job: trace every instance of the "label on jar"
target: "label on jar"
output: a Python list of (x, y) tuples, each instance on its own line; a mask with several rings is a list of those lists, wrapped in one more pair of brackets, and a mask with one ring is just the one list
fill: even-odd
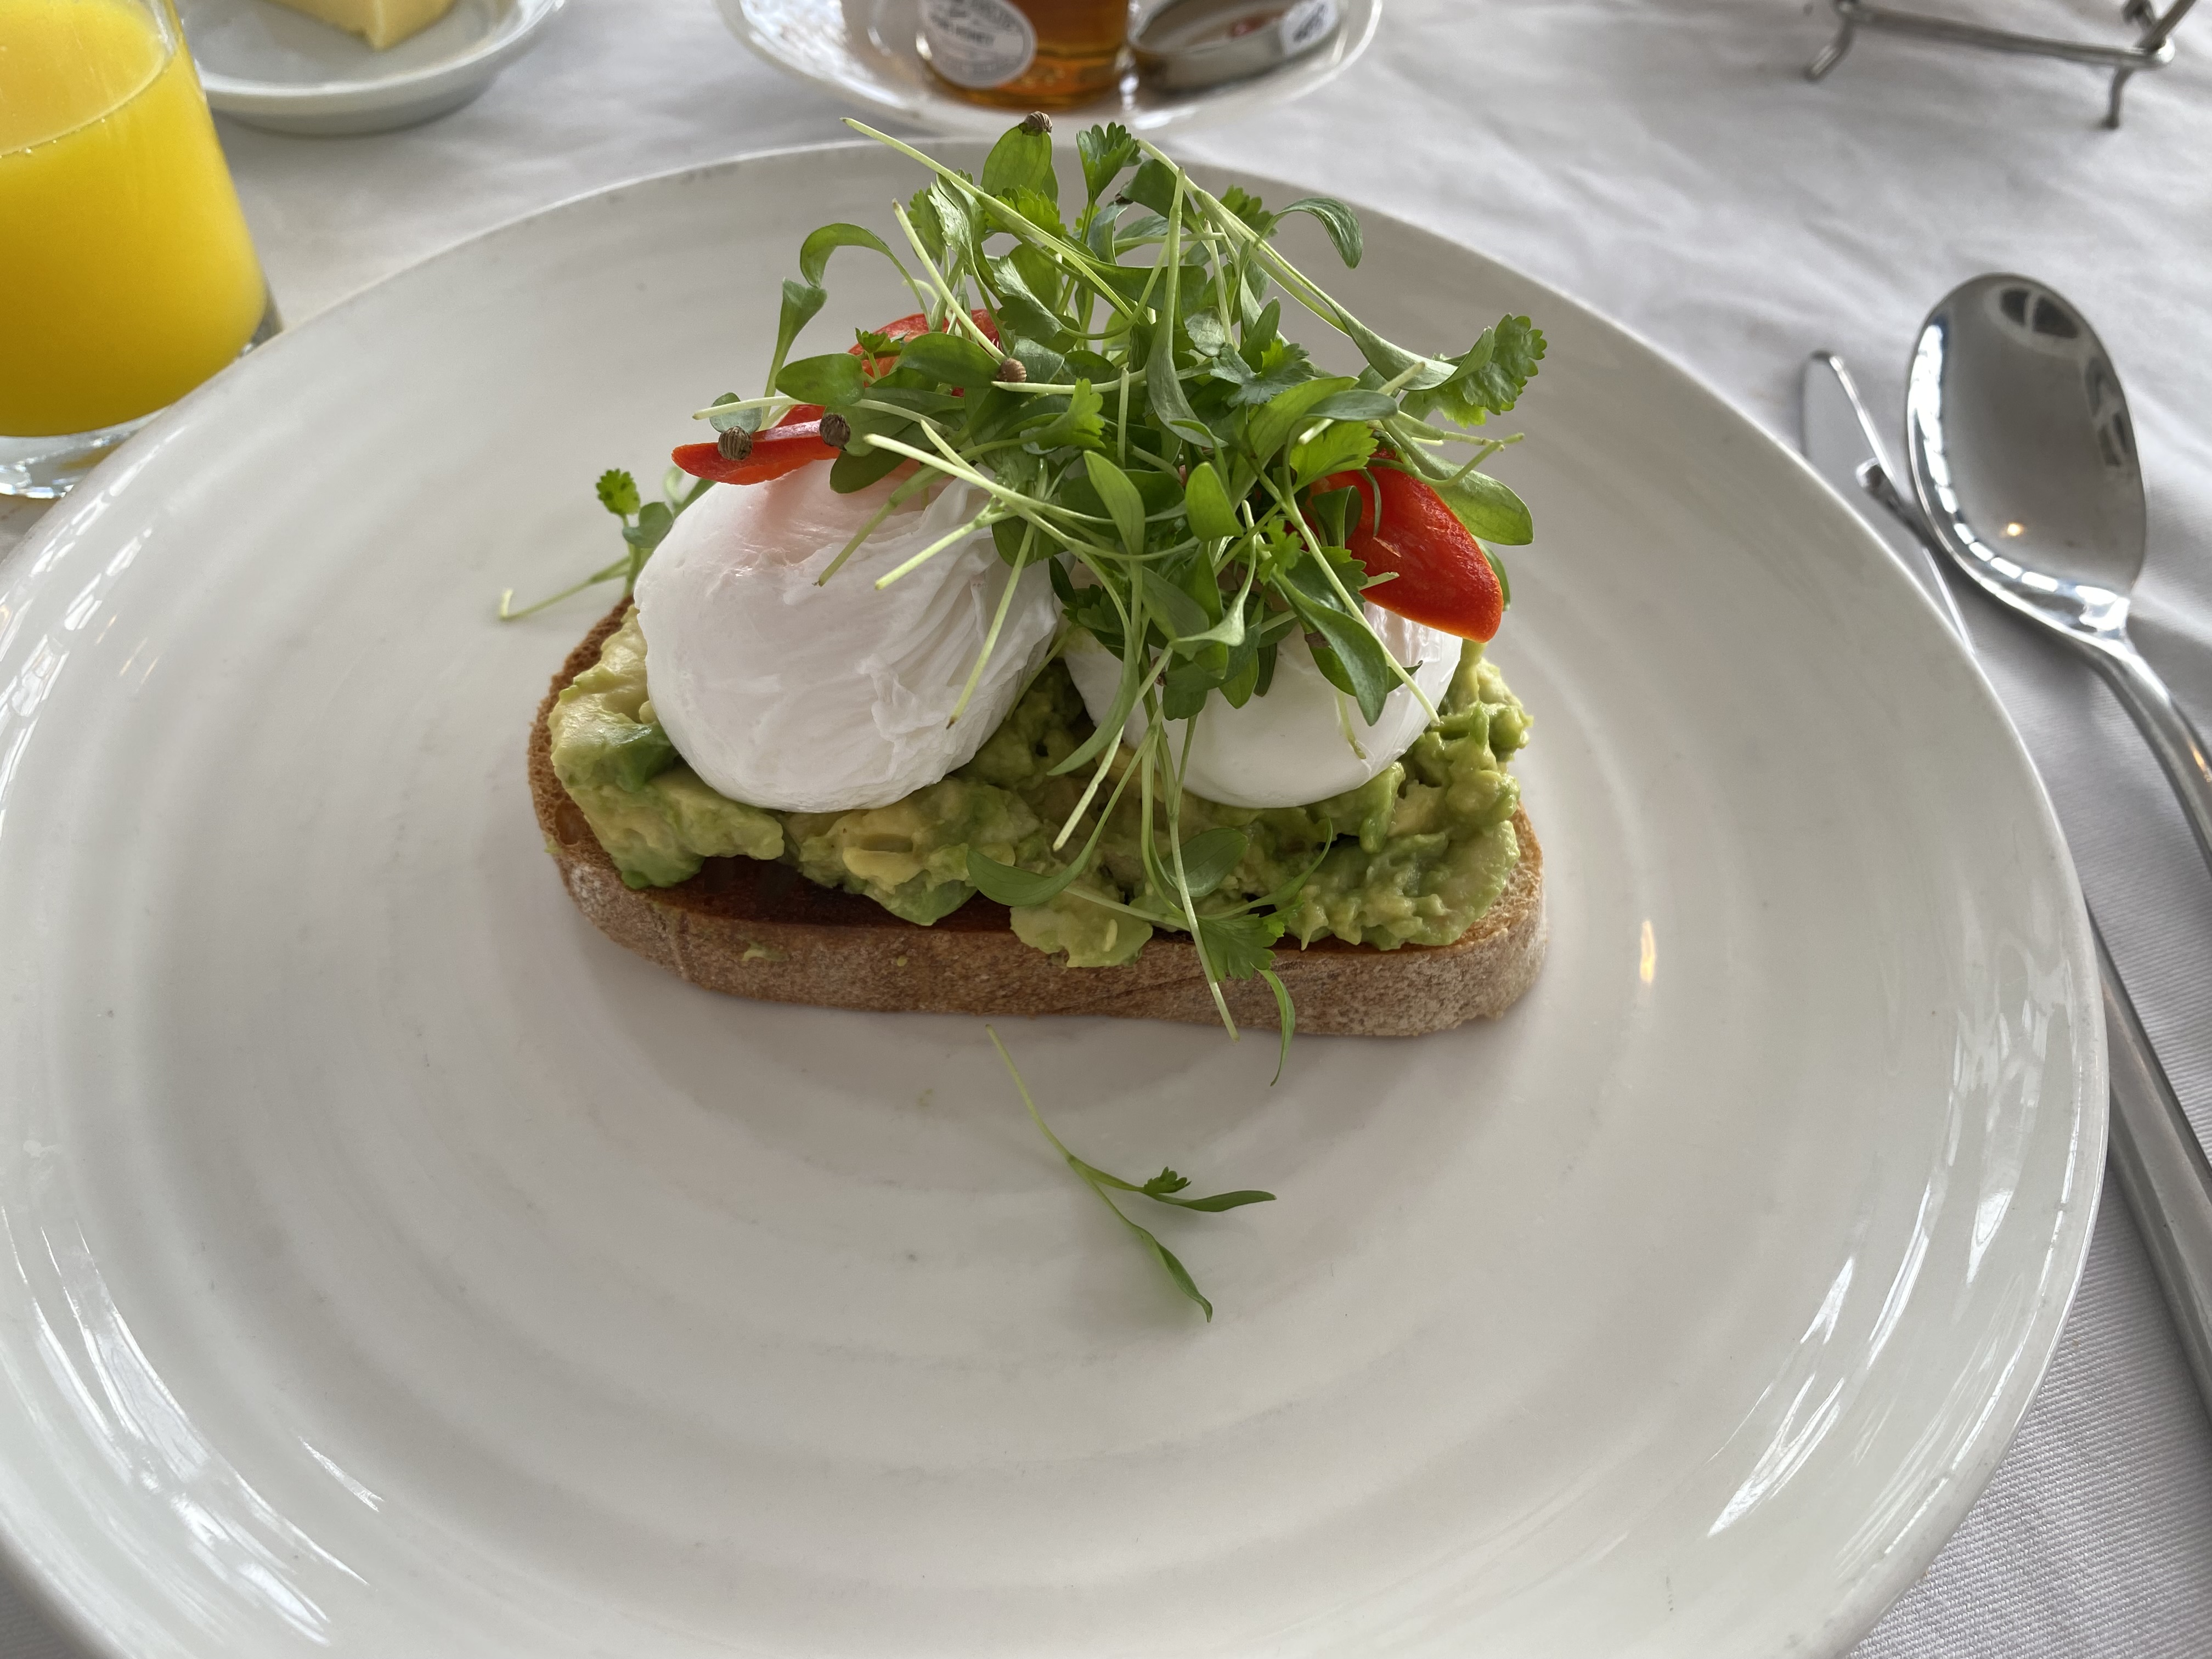
[(1336, 0), (1300, 0), (1284, 15), (1279, 24), (1281, 48), (1285, 58), (1296, 56), (1319, 43), (1336, 28), (1339, 20)]
[(921, 30), (933, 68), (946, 80), (963, 88), (983, 88), (1001, 85), (1018, 77), (1030, 67), (1036, 55), (1036, 33), (1029, 18), (1006, 0), (921, 0)]

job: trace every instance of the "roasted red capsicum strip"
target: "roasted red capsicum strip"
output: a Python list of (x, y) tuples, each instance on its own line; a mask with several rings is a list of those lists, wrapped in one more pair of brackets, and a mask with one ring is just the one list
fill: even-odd
[(1487, 642), (1502, 620), (1503, 595), (1498, 579), (1484, 550), (1434, 489), (1423, 481), (1395, 467), (1378, 465), (1368, 471), (1331, 474), (1314, 485), (1316, 495), (1351, 486), (1355, 491), (1353, 513), (1348, 521), (1346, 545), (1371, 578), (1389, 574), (1395, 579), (1366, 590), (1364, 596), (1383, 609), (1455, 635)]
[(678, 446), (671, 456), (676, 465), (690, 475), (721, 483), (742, 484), (763, 483), (816, 461), (834, 459), (838, 452), (820, 440), (821, 407), (799, 404), (787, 413), (786, 420), (777, 426), (755, 434), (750, 449), (741, 459), (726, 458), (714, 441)]
[[(823, 410), (817, 405), (802, 404), (793, 407), (778, 425), (755, 434), (750, 451), (741, 460), (725, 457), (715, 442), (680, 445), (672, 453), (673, 464), (690, 475), (725, 483), (746, 484), (764, 483), (816, 462), (834, 459), (840, 452), (820, 439), (820, 422)], [(876, 332), (901, 342), (928, 331), (927, 318), (922, 313), (913, 313), (883, 325)], [(995, 345), (999, 342), (994, 319), (980, 309), (971, 313), (977, 325)], [(882, 373), (894, 360), (878, 359), (874, 367)], [(848, 349), (853, 355), (860, 355), (858, 343)]]

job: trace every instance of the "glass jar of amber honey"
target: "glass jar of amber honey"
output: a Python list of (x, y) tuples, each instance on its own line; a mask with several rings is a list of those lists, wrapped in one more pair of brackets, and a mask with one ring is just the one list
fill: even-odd
[(1114, 86), (1124, 68), (1129, 24), (1129, 0), (921, 0), (921, 49), (935, 75), (972, 101), (1024, 109), (1062, 109), (1088, 101)]

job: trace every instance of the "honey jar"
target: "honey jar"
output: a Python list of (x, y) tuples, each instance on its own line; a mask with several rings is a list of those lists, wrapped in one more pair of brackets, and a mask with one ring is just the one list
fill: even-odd
[(977, 102), (1025, 109), (1063, 109), (1089, 101), (1115, 87), (1125, 65), (1129, 26), (1129, 0), (921, 0), (920, 49), (935, 75), (963, 96)]

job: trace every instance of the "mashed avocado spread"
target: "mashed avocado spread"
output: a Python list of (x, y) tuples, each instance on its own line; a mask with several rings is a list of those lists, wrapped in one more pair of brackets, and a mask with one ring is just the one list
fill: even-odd
[[(605, 643), (599, 660), (560, 695), (550, 720), (552, 765), (626, 882), (637, 889), (685, 881), (710, 857), (781, 859), (818, 884), (867, 896), (899, 917), (927, 926), (960, 907), (975, 891), (967, 878), (969, 849), (1035, 872), (1061, 868), (1048, 843), (1079, 799), (1085, 779), (1049, 773), (1091, 733), (1089, 717), (1063, 665), (1050, 663), (972, 761), (943, 780), (885, 806), (830, 813), (779, 813), (729, 800), (708, 787), (682, 760), (653, 715), (647, 690), (645, 644), (634, 610)], [(1304, 808), (1233, 809), (1185, 794), (1179, 816), (1185, 840), (1219, 825), (1239, 829), (1249, 839), (1243, 862), (1197, 907), (1202, 918), (1279, 890), (1321, 860), (1280, 914), (1301, 946), (1327, 936), (1379, 948), (1453, 943), (1482, 915), (1503, 888), (1520, 854), (1511, 820), (1520, 792), (1505, 763), (1526, 743), (1529, 720), (1478, 643), (1468, 642), (1435, 723), (1397, 761), (1362, 787)], [(1136, 793), (1131, 790), (1107, 827), (1096, 866), (1044, 906), (1014, 908), (1012, 925), (1023, 941), (1078, 966), (1114, 965), (1133, 958), (1152, 933), (1150, 924), (1093, 902), (1101, 896), (1141, 906), (1152, 898), (1138, 849)], [(1080, 848), (1087, 823), (1066, 849)]]

